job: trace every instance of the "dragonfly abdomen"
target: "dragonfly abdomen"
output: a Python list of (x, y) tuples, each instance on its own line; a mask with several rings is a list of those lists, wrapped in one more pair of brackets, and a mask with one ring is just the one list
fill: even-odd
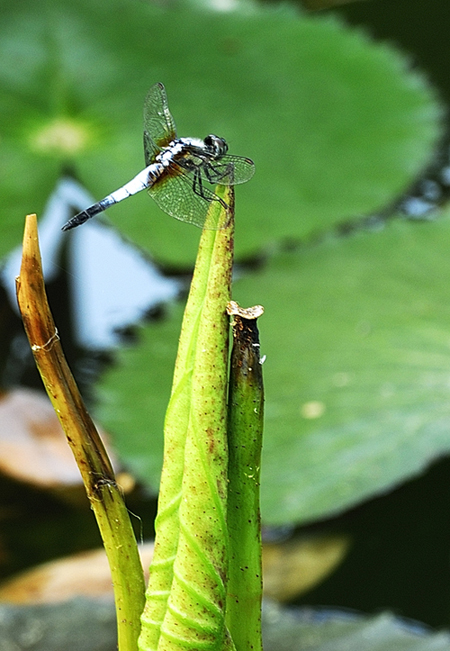
[(99, 203), (108, 202), (108, 203), (105, 207), (123, 200), (149, 187), (159, 179), (163, 173), (165, 168), (161, 163), (153, 163), (143, 170), (134, 178), (119, 189), (109, 195)]
[(130, 181), (122, 187), (95, 204), (78, 214), (64, 225), (62, 230), (66, 231), (82, 224), (91, 218), (97, 215), (113, 205), (151, 186), (160, 178), (164, 171), (165, 167), (160, 163), (153, 163), (142, 171)]

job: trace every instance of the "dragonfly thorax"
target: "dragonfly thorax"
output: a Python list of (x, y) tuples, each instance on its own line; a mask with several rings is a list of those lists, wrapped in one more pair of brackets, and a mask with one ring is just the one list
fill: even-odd
[(166, 167), (179, 157), (191, 154), (202, 159), (207, 159), (218, 160), (224, 156), (228, 150), (228, 145), (224, 139), (212, 134), (207, 136), (204, 140), (197, 138), (180, 138), (174, 140), (157, 155), (155, 160)]
[(169, 166), (173, 161), (176, 156), (184, 153), (187, 149), (187, 145), (182, 139), (178, 139), (171, 142), (168, 146), (161, 150), (155, 158), (155, 162), (160, 163), (165, 167)]

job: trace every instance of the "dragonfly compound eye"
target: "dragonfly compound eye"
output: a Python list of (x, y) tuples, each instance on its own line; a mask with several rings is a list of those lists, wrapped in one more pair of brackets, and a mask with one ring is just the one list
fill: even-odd
[(224, 139), (217, 136), (211, 134), (207, 136), (204, 140), (204, 142), (208, 150), (210, 150), (212, 154), (215, 158), (219, 158), (223, 156), (227, 153), (228, 149), (228, 145)]

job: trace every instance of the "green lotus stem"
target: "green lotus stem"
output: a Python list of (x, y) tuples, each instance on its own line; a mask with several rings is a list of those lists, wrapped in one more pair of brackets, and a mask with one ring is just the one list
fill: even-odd
[(46, 297), (38, 239), (36, 215), (29, 215), (26, 220), (20, 275), (16, 281), (18, 302), (25, 329), (41, 378), (68, 440), (81, 474), (90, 503), (96, 518), (108, 558), (113, 584), (117, 617), (119, 651), (136, 651), (140, 625), (140, 616), (144, 603), (144, 577), (134, 534), (121, 491), (115, 480), (114, 473), (106, 451), (93, 422), (84, 404), (63, 353), (58, 333)]
[(234, 188), (219, 187), (217, 193), (231, 207), (227, 212), (218, 201), (211, 204), (210, 211), (221, 211), (222, 228), (218, 231), (205, 229), (202, 233), (196, 265), (182, 326), (172, 391), (165, 421), (164, 459), (159, 498), (154, 557), (151, 567), (139, 643), (140, 651), (196, 650), (220, 651), (235, 649), (225, 627), (226, 583), (228, 566), (226, 510), (228, 457), (227, 452), (226, 415), (228, 346), (228, 320), (226, 306), (230, 299), (234, 227)]
[(227, 626), (238, 651), (262, 651), (261, 626), (262, 573), (261, 558), (261, 537), (259, 496), (261, 451), (262, 445), (264, 395), (258, 330), (256, 319), (264, 312), (261, 306), (243, 310), (233, 301), (227, 309), (233, 317), (233, 347), (231, 355), (228, 412), (229, 475), (228, 504), (228, 525), (230, 542), (229, 555), (229, 572), (226, 617)]

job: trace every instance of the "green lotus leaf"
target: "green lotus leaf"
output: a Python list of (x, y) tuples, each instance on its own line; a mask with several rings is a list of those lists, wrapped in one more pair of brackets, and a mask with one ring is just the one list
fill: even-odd
[[(197, 11), (182, 6), (166, 10), (149, 4), (122, 0), (79, 0), (76, 6), (66, 0), (48, 0), (44, 6), (28, 1), (10, 3), (1, 10), (2, 32), (0, 39), (0, 167), (1, 171), (0, 198), (4, 216), (0, 226), (0, 255), (19, 240), (25, 212), (41, 211), (61, 172), (73, 172), (97, 200), (124, 184), (143, 167), (142, 134), (142, 106), (147, 89), (157, 81), (164, 81), (180, 135), (199, 136), (216, 133), (227, 138), (231, 153), (253, 157), (258, 171), (251, 182), (237, 189), (237, 256), (249, 256), (282, 239), (303, 238), (347, 218), (380, 208), (406, 188), (427, 162), (438, 131), (439, 106), (421, 76), (409, 69), (408, 62), (388, 45), (374, 45), (367, 37), (329, 18), (305, 16), (290, 9), (251, 8), (246, 5), (229, 12)], [(143, 193), (109, 210), (110, 218), (130, 237), (152, 252), (156, 259), (179, 267), (193, 262), (199, 235), (196, 228), (169, 219)]]
[[(243, 306), (263, 304), (266, 312), (260, 320), (261, 352), (267, 356), (264, 366), (266, 411), (261, 480), (262, 519), (273, 524), (306, 522), (338, 512), (417, 475), (438, 456), (450, 451), (449, 354), (450, 310), (448, 301), (450, 220), (449, 213), (435, 222), (413, 223), (397, 221), (376, 232), (361, 231), (345, 238), (332, 238), (288, 254), (275, 256), (264, 270), (235, 282), (234, 297)], [(144, 328), (140, 346), (119, 353), (119, 365), (105, 377), (102, 389), (104, 405), (100, 412), (106, 425), (112, 430), (123, 455), (130, 461), (139, 475), (156, 489), (161, 458), (163, 416), (170, 392), (170, 381), (180, 317), (176, 309), (173, 319)]]
[(266, 419), (262, 475), (263, 515), (273, 523), (303, 522), (334, 513), (394, 486), (422, 471), (434, 458), (450, 450), (449, 365), (448, 356), (450, 317), (447, 296), (450, 273), (447, 245), (450, 235), (449, 214), (437, 221), (414, 224), (396, 221), (378, 232), (359, 232), (347, 238), (330, 238), (322, 244), (274, 258), (268, 268), (235, 284), (235, 298), (242, 304), (262, 303), (267, 311), (260, 323), (262, 350), (267, 356), (265, 371), (266, 395)]

